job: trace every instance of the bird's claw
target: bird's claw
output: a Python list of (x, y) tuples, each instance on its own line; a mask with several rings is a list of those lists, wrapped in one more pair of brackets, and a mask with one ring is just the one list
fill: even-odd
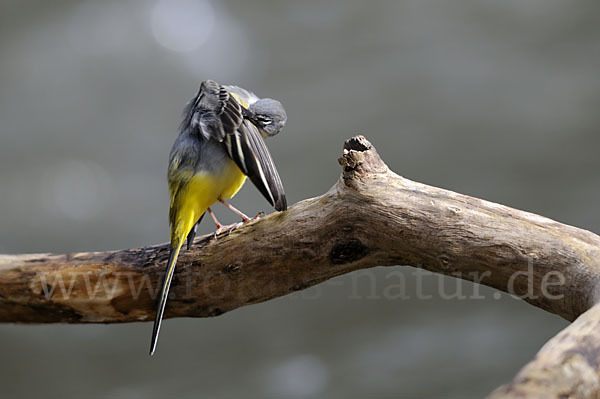
[(265, 212), (262, 211), (258, 213), (254, 218), (250, 218), (246, 217), (242, 218), (242, 223), (249, 223), (257, 220), (261, 217), (265, 215)]
[(253, 218), (246, 218), (242, 220), (242, 222), (232, 224), (223, 226), (224, 225), (219, 225), (214, 233), (214, 238), (216, 239), (219, 234), (224, 233), (231, 233), (232, 231), (246, 223), (249, 223), (260, 219), (260, 217), (265, 216), (265, 212), (261, 211)]
[(214, 238), (215, 238), (222, 233), (227, 232), (225, 233), (229, 233), (234, 230), (238, 227), (242, 225), (242, 223), (233, 223), (233, 224), (222, 226), (224, 225), (222, 225), (218, 227), (214, 234)]
[(261, 211), (254, 217), (255, 218), (250, 219), (249, 218), (247, 222), (250, 222), (258, 220), (260, 217), (265, 216), (265, 212)]

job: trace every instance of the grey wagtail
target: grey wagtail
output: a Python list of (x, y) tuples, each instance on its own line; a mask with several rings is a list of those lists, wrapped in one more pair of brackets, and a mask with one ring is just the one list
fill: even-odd
[(270, 154), (263, 139), (277, 134), (286, 123), (287, 115), (280, 102), (269, 98), (258, 98), (255, 94), (236, 86), (226, 86), (210, 80), (201, 83), (198, 93), (185, 107), (179, 133), (170, 152), (168, 171), (168, 183), (170, 195), (170, 208), (169, 217), (171, 232), (170, 255), (160, 294), (152, 335), (150, 355), (154, 353), (165, 307), (179, 252), (186, 238), (188, 250), (196, 233), (197, 225), (207, 211), (213, 219), (219, 232), (238, 225), (222, 226), (212, 212), (210, 206), (219, 201), (242, 218), (242, 222), (250, 222), (248, 217), (225, 201), (233, 197), (240, 189), (248, 177), (277, 211), (287, 210), (287, 203), (282, 183)]

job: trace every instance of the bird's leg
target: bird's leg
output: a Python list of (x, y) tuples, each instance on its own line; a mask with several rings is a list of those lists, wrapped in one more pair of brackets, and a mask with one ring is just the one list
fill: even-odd
[(222, 227), (222, 225), (221, 225), (212, 211), (210, 207), (209, 208), (208, 206), (207, 211), (213, 220), (216, 225), (216, 226), (218, 229)]
[(229, 230), (231, 230), (237, 227), (238, 227), (239, 223), (235, 223), (230, 225), (223, 225), (218, 221), (216, 217), (212, 211), (209, 206), (207, 210), (207, 211), (213, 220), (217, 228), (215, 235), (217, 235), (224, 231)]
[(245, 223), (253, 221), (258, 219), (259, 217), (264, 216), (264, 212), (259, 212), (255, 217), (251, 219), (246, 215), (242, 212), (237, 209), (230, 204), (223, 200), (218, 200), (222, 203), (228, 208), (242, 218), (243, 223)]
[(242, 221), (245, 222), (249, 222), (250, 220), (247, 215), (237, 209), (230, 204), (223, 200), (219, 200), (219, 201), (232, 211), (242, 218)]

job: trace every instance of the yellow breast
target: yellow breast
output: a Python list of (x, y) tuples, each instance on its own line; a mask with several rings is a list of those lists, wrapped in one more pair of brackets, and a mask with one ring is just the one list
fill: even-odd
[(222, 172), (218, 179), (221, 183), (222, 188), (219, 195), (218, 199), (226, 200), (232, 198), (241, 188), (246, 181), (246, 177), (236, 164), (232, 160), (228, 160), (225, 167)]
[(205, 213), (208, 208), (220, 199), (225, 200), (233, 197), (244, 184), (246, 177), (232, 160), (228, 160), (225, 164), (220, 173), (216, 174), (205, 172), (196, 173), (187, 183), (176, 197), (172, 199), (171, 205), (176, 216), (172, 228), (172, 240), (177, 239), (180, 243), (190, 230), (200, 217)]
[(245, 182), (246, 177), (232, 160), (228, 160), (218, 175), (207, 172), (196, 173), (187, 184), (187, 197), (191, 206), (194, 202), (199, 211), (204, 212), (210, 206), (221, 199), (224, 200), (231, 198), (236, 194)]

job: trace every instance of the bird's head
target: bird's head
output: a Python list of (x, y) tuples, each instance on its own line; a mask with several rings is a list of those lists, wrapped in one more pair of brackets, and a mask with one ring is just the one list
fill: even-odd
[(280, 131), (284, 126), (287, 120), (287, 116), (284, 108), (280, 102), (274, 99), (264, 98), (252, 103), (248, 108), (252, 116), (252, 122), (260, 129), (263, 136), (273, 136), (280, 132)]

